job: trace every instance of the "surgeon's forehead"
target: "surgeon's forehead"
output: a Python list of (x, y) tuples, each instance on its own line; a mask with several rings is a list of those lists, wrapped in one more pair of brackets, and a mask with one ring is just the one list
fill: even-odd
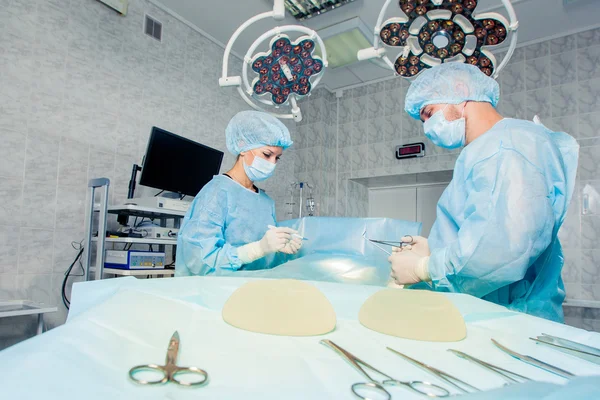
[(259, 151), (268, 151), (277, 155), (282, 155), (283, 151), (283, 148), (278, 146), (270, 146), (266, 145), (268, 146), (264, 146), (257, 149)]

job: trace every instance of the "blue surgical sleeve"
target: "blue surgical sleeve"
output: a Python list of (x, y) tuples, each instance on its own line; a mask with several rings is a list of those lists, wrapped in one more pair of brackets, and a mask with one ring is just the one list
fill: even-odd
[(482, 297), (502, 287), (522, 279), (529, 267), (550, 244), (555, 221), (552, 206), (553, 199), (543, 174), (520, 153), (512, 149), (501, 149), (493, 155), (477, 163), (471, 170), (467, 181), (472, 183), (464, 188), (468, 193), (463, 215), (464, 221), (461, 225), (456, 239), (446, 246), (433, 250), (429, 262), (429, 271), (435, 288)]
[[(227, 197), (224, 192), (216, 190), (199, 197), (193, 202), (188, 221), (183, 226), (178, 238), (178, 262), (186, 266), (190, 275), (204, 275), (213, 273), (219, 269), (236, 270), (240, 268), (242, 264), (237, 254), (237, 247), (227, 244), (224, 237), (227, 209)], [(188, 275), (183, 272), (176, 275)]]

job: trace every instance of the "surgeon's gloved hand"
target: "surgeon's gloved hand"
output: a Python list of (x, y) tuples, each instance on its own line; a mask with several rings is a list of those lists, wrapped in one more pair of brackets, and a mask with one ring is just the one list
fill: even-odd
[(292, 234), (297, 234), (297, 231), (290, 228), (284, 227), (270, 227), (263, 237), (260, 241), (260, 245), (263, 250), (265, 255), (273, 253), (280, 251), (289, 243), (292, 238)]
[(396, 284), (401, 285), (409, 285), (424, 281), (426, 282), (431, 281), (428, 268), (429, 256), (422, 256), (411, 250), (405, 250), (401, 252), (395, 252), (387, 259), (392, 265), (392, 276), (395, 280)]
[[(430, 250), (428, 244), (428, 239), (424, 237), (418, 236), (405, 236), (401, 238), (401, 242), (410, 244), (402, 247), (393, 247), (393, 253), (409, 250), (413, 251), (417, 254), (424, 257), (431, 255)], [(410, 241), (412, 237), (412, 242)]]
[(278, 250), (282, 253), (288, 254), (292, 255), (298, 253), (298, 252), (302, 246), (302, 240), (292, 236), (292, 239), (280, 250)]
[(252, 262), (265, 256), (282, 250), (292, 239), (292, 234), (297, 234), (297, 231), (286, 227), (270, 227), (260, 241), (250, 243), (238, 248), (238, 256), (244, 265)]
[(396, 283), (395, 279), (391, 274), (386, 285), (389, 288), (398, 289), (402, 289), (405, 287), (402, 285), (400, 285)]

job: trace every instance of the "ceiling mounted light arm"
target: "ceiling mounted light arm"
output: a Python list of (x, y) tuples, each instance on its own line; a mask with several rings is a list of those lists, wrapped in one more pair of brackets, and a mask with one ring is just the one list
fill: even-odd
[[(383, 59), (386, 65), (387, 65), (393, 69), (393, 64), (386, 55), (386, 51), (384, 47), (380, 47), (379, 34), (385, 13), (392, 0), (386, 0), (379, 14), (376, 25), (373, 32), (373, 47), (359, 50), (357, 54), (357, 59), (360, 61), (375, 59)], [(377, 64), (381, 66), (378, 62)]]
[(371, 62), (376, 65), (382, 68), (386, 69), (389, 68), (393, 70), (394, 66), (391, 60), (385, 55), (381, 56), (383, 57), (369, 59)]
[(509, 22), (508, 29), (512, 32), (511, 37), (511, 41), (507, 53), (503, 59), (501, 63), (496, 69), (493, 76), (495, 80), (501, 71), (506, 66), (513, 54), (516, 47), (518, 36), (518, 31), (519, 23), (517, 18), (516, 13), (512, 5), (509, 0), (501, 0), (506, 9), (509, 15)]
[(374, 29), (373, 43), (373, 47), (360, 50), (357, 55), (358, 61), (368, 60), (372, 60), (373, 63), (383, 68), (389, 68), (394, 70), (394, 63), (389, 58), (386, 53), (386, 49), (380, 45), (381, 43), (379, 33), (381, 29), (385, 15), (387, 9), (393, 0), (386, 0), (379, 14), (376, 25)]
[(241, 80), (239, 76), (229, 77), (228, 72), (229, 57), (235, 42), (244, 30), (258, 21), (268, 18), (272, 18), (276, 20), (283, 20), (285, 17), (285, 11), (284, 0), (274, 0), (273, 10), (271, 11), (259, 14), (251, 18), (238, 27), (231, 37), (226, 46), (223, 58), (222, 75), (218, 82), (221, 87), (233, 86), (237, 86), (241, 84)]
[(382, 26), (386, 11), (392, 1), (393, 0), (386, 0), (379, 14), (376, 25), (374, 31), (374, 48), (376, 51), (379, 47), (380, 41), (379, 42), (379, 37), (380, 31)]

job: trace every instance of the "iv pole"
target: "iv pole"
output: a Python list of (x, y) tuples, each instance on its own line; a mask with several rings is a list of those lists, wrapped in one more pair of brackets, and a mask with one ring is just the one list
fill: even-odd
[[(312, 192), (313, 186), (312, 186), (307, 182), (295, 182), (291, 184), (292, 188), (294, 188), (299, 187), (300, 193), (299, 210), (299, 214), (298, 219), (302, 218), (303, 204), (303, 192), (304, 186), (305, 186), (310, 189), (312, 194)], [(309, 212), (309, 216), (312, 216), (311, 212), (310, 214)], [(314, 203), (314, 198), (313, 201)], [(289, 203), (292, 204), (294, 203)]]

